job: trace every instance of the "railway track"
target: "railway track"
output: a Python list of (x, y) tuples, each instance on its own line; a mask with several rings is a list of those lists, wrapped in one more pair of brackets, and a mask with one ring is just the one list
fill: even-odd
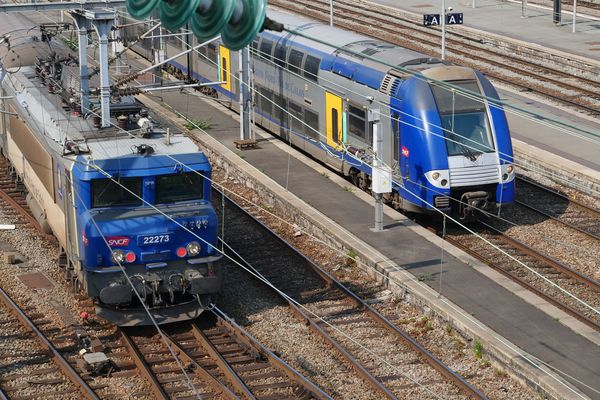
[[(600, 83), (597, 78), (598, 67), (591, 65), (577, 65), (571, 60), (556, 55), (540, 54), (538, 50), (527, 49), (522, 46), (511, 45), (509, 41), (500, 42), (497, 38), (491, 38), (471, 31), (465, 32), (458, 28), (447, 32), (446, 44), (448, 51), (447, 60), (477, 69), (491, 77), (516, 87), (520, 90), (533, 91), (562, 104), (566, 104), (590, 115), (600, 115)], [(350, 0), (338, 0), (334, 8), (334, 24), (439, 58), (439, 30), (423, 27), (419, 16), (369, 2)], [(329, 5), (327, 1), (320, 0), (316, 1), (302, 0), (291, 2), (284, 0), (273, 0), (269, 4), (297, 13), (321, 20), (329, 20)]]
[[(215, 320), (172, 324), (163, 327), (163, 337), (155, 331), (142, 328), (121, 328), (120, 332), (127, 347), (136, 358), (136, 364), (151, 384), (154, 397), (162, 399), (193, 399), (199, 396), (203, 398), (238, 399), (329, 399), (330, 397), (286, 364), (246, 333), (232, 321), (225, 319), (219, 312), (213, 311)], [(187, 378), (173, 357), (163, 338), (176, 354), (187, 373)]]
[[(80, 376), (33, 322), (4, 291), (0, 288), (0, 302), (2, 306), (0, 310), (1, 332), (0, 348), (1, 353), (0, 370), (0, 386), (2, 390), (0, 398), (7, 398), (13, 400), (25, 400), (42, 398), (49, 399), (82, 399), (97, 400), (98, 398), (94, 391)], [(42, 324), (43, 316), (38, 316), (37, 324)]]
[[(441, 394), (446, 398), (484, 398), (486, 397), (391, 321), (394, 317), (386, 318), (328, 274), (287, 244), (284, 240), (236, 205), (227, 199), (223, 218), (227, 227), (225, 252), (235, 258), (247, 268), (267, 280), (276, 288), (299, 302), (298, 306), (270, 286), (271, 290), (285, 302), (296, 316), (335, 350), (371, 388), (380, 394), (382, 398), (431, 398)], [(388, 344), (382, 348), (381, 343)], [(256, 229), (257, 224), (262, 228)]]
[(595, 240), (600, 241), (600, 211), (580, 203), (564, 194), (538, 184), (528, 179), (522, 178), (517, 179), (517, 204), (547, 218), (551, 219), (580, 232)]
[[(506, 256), (474, 235), (459, 227), (452, 226), (448, 229), (444, 238), (451, 243), (467, 252), (501, 273), (598, 331), (600, 331), (600, 316), (582, 304), (542, 279), (540, 275), (573, 294), (596, 309), (600, 309), (600, 283), (553, 259), (512, 238), (490, 225), (481, 222), (471, 226), (483, 239), (511, 255), (514, 259)], [(530, 269), (538, 273), (538, 276), (519, 263), (527, 265)], [(442, 234), (438, 227), (438, 234)]]

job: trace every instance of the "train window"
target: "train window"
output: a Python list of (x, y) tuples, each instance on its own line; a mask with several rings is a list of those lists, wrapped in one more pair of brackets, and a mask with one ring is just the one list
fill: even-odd
[(91, 182), (91, 208), (121, 206), (140, 206), (142, 203), (141, 197), (142, 183), (142, 177), (135, 177), (133, 178), (118, 178), (116, 182), (110, 178), (102, 179), (93, 179)]
[(286, 57), (286, 47), (283, 43), (279, 42), (276, 46), (274, 54), (274, 60), (276, 64), (284, 68), (285, 68), (286, 64), (285, 55)]
[(280, 121), (282, 126), (287, 128), (289, 126), (288, 121), (289, 123), (289, 117), (287, 111), (288, 108), (287, 105), (288, 102), (286, 98), (274, 93), (272, 98), (273, 100), (273, 114), (272, 114), (275, 119)]
[(369, 138), (367, 134), (367, 123), (366, 110), (362, 108), (348, 104), (348, 132), (352, 135), (359, 138), (368, 143), (369, 142)]
[(204, 181), (202, 176), (194, 172), (190, 172), (186, 173), (181, 173), (156, 176), (156, 204), (167, 203), (182, 201), (198, 200), (203, 198), (203, 185)]
[[(474, 153), (493, 152), (494, 147), (485, 104), (478, 99), (452, 90), (432, 84), (431, 87), (440, 115), (442, 126), (446, 139), (446, 145), (449, 156), (465, 155), (471, 158)], [(480, 93), (477, 82), (473, 80), (449, 82), (453, 85), (471, 92)]]
[(292, 130), (298, 133), (304, 132), (303, 113), (303, 108), (297, 104), (289, 100), (288, 105), (288, 110), (290, 114), (291, 126)]
[(216, 46), (213, 44), (209, 44), (205, 47), (207, 47), (207, 56), (209, 60), (216, 64), (217, 64), (217, 53)]
[(339, 128), (338, 123), (338, 111), (335, 107), (331, 109), (332, 115), (332, 141), (336, 143), (340, 142), (339, 141), (338, 128)]
[(207, 56), (207, 46), (203, 46), (199, 48), (198, 51), (202, 56), (205, 56), (201, 59), (204, 61)]
[(321, 60), (319, 58), (311, 56), (312, 55), (307, 55), (306, 59), (303, 73), (305, 77), (311, 80), (316, 82), (319, 68)]
[(300, 51), (293, 49), (292, 49), (289, 54), (288, 59), (288, 67), (289, 71), (300, 75), (300, 71), (304, 55), (305, 54)]
[(260, 108), (263, 113), (266, 114), (270, 116), (273, 114), (273, 103), (272, 105), (273, 97), (273, 93), (267, 89), (263, 88), (261, 88), (259, 92), (260, 94)]
[(319, 125), (318, 114), (311, 111), (305, 108), (305, 113), (304, 120), (306, 124), (304, 128), (305, 128), (305, 134), (309, 137), (314, 139), (319, 140)]
[(259, 55), (265, 59), (269, 60), (271, 59), (271, 55), (273, 44), (274, 43), (270, 40), (266, 39), (262, 39), (261, 43), (260, 44), (260, 53)]

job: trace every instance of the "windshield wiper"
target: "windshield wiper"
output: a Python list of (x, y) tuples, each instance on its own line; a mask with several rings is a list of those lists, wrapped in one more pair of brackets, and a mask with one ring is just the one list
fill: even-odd
[(477, 160), (478, 156), (482, 154), (482, 152), (478, 152), (474, 151), (470, 148), (462, 143), (458, 143), (459, 148), (461, 148), (468, 158), (473, 162)]

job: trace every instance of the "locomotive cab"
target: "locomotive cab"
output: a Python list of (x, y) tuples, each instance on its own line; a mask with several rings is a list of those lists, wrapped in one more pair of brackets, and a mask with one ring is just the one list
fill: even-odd
[[(422, 96), (414, 96), (416, 105), (405, 105), (405, 112), (420, 116), (411, 122), (421, 126), (422, 134), (412, 140), (419, 142), (419, 147), (429, 154), (421, 158), (421, 171), (414, 171), (417, 178), (421, 172), (427, 193), (421, 192), (429, 204), (445, 211), (451, 211), (461, 219), (465, 219), (477, 211), (492, 212), (505, 203), (511, 203), (514, 199), (514, 171), (511, 146), (507, 122), (502, 109), (497, 103), (491, 103), (487, 98), (498, 99), (497, 93), (486, 78), (471, 69), (455, 66), (440, 66), (423, 71), (423, 76), (436, 81), (412, 78), (407, 81), (405, 90), (417, 89)], [(419, 106), (430, 111), (417, 113)]]
[[(135, 154), (115, 159), (94, 162), (103, 172), (82, 163), (74, 164), (73, 174), (74, 190), (81, 194), (75, 201), (77, 244), (78, 256), (84, 276), (82, 281), (88, 294), (97, 301), (97, 310), (100, 315), (120, 324), (142, 324), (148, 322), (143, 306), (149, 308), (158, 322), (168, 322), (196, 317), (202, 311), (199, 302), (205, 307), (221, 286), (222, 274), (215, 262), (221, 258), (214, 246), (217, 240), (217, 217), (210, 201), (210, 164), (200, 152), (170, 156), (153, 155), (141, 157)], [(137, 141), (141, 139), (122, 139)]]

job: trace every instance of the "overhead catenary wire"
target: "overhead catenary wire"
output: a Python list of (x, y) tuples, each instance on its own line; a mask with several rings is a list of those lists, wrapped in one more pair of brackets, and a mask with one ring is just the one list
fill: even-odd
[[(253, 268), (250, 269), (243, 265), (233, 257), (227, 254), (225, 250), (220, 250), (214, 246), (205, 239), (186, 227), (164, 212), (135, 193), (115, 179), (112, 175), (94, 163), (85, 163), (81, 161), (71, 159), (71, 161), (85, 165), (99, 172), (114, 183), (149, 207), (181, 228), (199, 240), (204, 244), (212, 247), (219, 253), (238, 266), (273, 289), (284, 298), (311, 315), (322, 323), (327, 325), (346, 338), (391, 368), (397, 369), (398, 367), (391, 363), (362, 344), (353, 336), (335, 326), (308, 308), (279, 289)], [(422, 383), (403, 372), (398, 370), (400, 374), (414, 383), (422, 387), (437, 399), (444, 399), (428, 388), (423, 386)], [(108, 248), (112, 249), (93, 217), (92, 218), (94, 225), (102, 237)], [(186, 168), (194, 172), (207, 179), (203, 174), (190, 168), (188, 165), (181, 164)], [(123, 266), (119, 263), (119, 266), (124, 274), (128, 277)], [(236, 256), (240, 258), (249, 265), (252, 265), (245, 260), (236, 252)], [(135, 287), (129, 278), (126, 279), (135, 291)], [(226, 244), (223, 240), (224, 245), (231, 250), (234, 250)], [(159, 331), (161, 335), (163, 331)], [(84, 205), (87, 211), (87, 206)]]
[[(598, 311), (594, 308), (571, 293), (567, 291), (558, 285), (544, 277), (543, 276), (532, 269), (525, 264), (515, 258), (511, 256), (514, 260), (526, 268), (527, 268), (533, 273), (541, 277), (548, 283), (554, 286), (565, 294), (566, 294), (571, 297), (578, 301), (585, 306), (589, 308), (593, 311), (597, 313)], [(287, 110), (283, 110), (283, 108), (282, 107), (283, 112), (287, 112)], [(483, 240), (483, 239), (484, 238), (480, 237), (479, 238)], [(298, 120), (303, 123), (304, 121)], [(419, 196), (415, 197), (419, 198)], [(491, 244), (491, 242), (487, 244)], [(424, 202), (424, 199), (420, 199), (423, 200)], [(293, 114), (292, 117), (294, 117)]]
[[(390, 266), (394, 269), (405, 274), (409, 275), (411, 280), (421, 286), (434, 293), (433, 289), (429, 288), (427, 285), (423, 284), (420, 282), (413, 276), (404, 270), (400, 268), (396, 265), (392, 263)], [(230, 192), (239, 197), (243, 199), (251, 204), (253, 204), (262, 209), (266, 212), (270, 214), (272, 214), (259, 205), (254, 203), (250, 200), (245, 198), (234, 192), (228, 189), (226, 189)], [(198, 129), (202, 130), (195, 122), (186, 117), (184, 117), (188, 122), (195, 125)], [(539, 369), (539, 368), (538, 364), (537, 366), (535, 361), (529, 360), (530, 363), (534, 366)], [(223, 187), (223, 186), (212, 180), (206, 177), (203, 178), (207, 179), (213, 183)], [(465, 226), (461, 224), (457, 221), (448, 216), (446, 217), (448, 217), (456, 223), (466, 228)], [(445, 302), (450, 305), (452, 305), (452, 307), (456, 309), (456, 307), (450, 302), (445, 301), (447, 300), (442, 300)], [(198, 171), (193, 171), (191, 168), (184, 165), (184, 166), (192, 171), (192, 172), (199, 173)], [(403, 287), (404, 287), (401, 283), (397, 282), (395, 282), (398, 286)], [(527, 359), (529, 358), (519, 350), (520, 354), (521, 354)], [(518, 350), (515, 346), (511, 344), (513, 350)], [(291, 224), (290, 222), (283, 220), (286, 224)], [(443, 215), (445, 215), (442, 211), (438, 210), (437, 211), (439, 212)], [(383, 276), (380, 272), (375, 270), (377, 273)], [(472, 317), (468, 316), (471, 320), (475, 321)], [(568, 374), (564, 373), (563, 374), (564, 376), (568, 376)], [(386, 280), (390, 278), (386, 275)], [(311, 233), (306, 233), (310, 236), (313, 236), (309, 234)], [(414, 195), (418, 197), (418, 196), (419, 195), (415, 194)], [(542, 360), (538, 360), (539, 363)], [(559, 381), (559, 383), (561, 383), (562, 384), (563, 383)], [(342, 254), (340, 251), (340, 254), (344, 255)], [(128, 190), (127, 188), (124, 189)], [(546, 363), (541, 362), (544, 364)], [(557, 370), (556, 368), (553, 369)]]
[[(490, 242), (465, 226), (460, 224), (471, 233), (476, 235), (480, 239), (512, 259), (539, 277), (547, 283), (577, 301), (581, 304), (588, 308), (596, 314), (600, 314), (600, 311), (599, 311), (567, 290), (563, 288), (559, 285), (553, 282), (528, 266), (524, 263), (513, 256), (509, 254), (505, 251), (494, 245)], [(441, 212), (419, 196), (411, 192), (415, 197), (420, 199), (439, 212)], [(283, 107), (279, 106), (285, 113), (288, 110), (283, 110)], [(292, 117), (296, 118), (296, 117), (290, 114)], [(301, 123), (302, 121), (298, 119)], [(186, 44), (188, 43), (182, 42)], [(236, 77), (236, 79), (240, 79)]]
[[(458, 87), (451, 87), (454, 86), (444, 82), (440, 82), (429, 79), (426, 80), (430, 83), (439, 83), (445, 85), (444, 87), (449, 86), (455, 93), (458, 88), (458, 91), (461, 95), (472, 98), (473, 100), (484, 101), (492, 101), (492, 103), (487, 105), (494, 107), (502, 107), (494, 105), (497, 100), (488, 98), (479, 94), (469, 92), (462, 88)], [(448, 132), (463, 139), (473, 142), (473, 140), (457, 133), (431, 123), (426, 122), (431, 126), (441, 130), (443, 132)], [(512, 156), (499, 152), (505, 158), (501, 160), (512, 162), (514, 165), (519, 166), (525, 169), (529, 169), (529, 167), (520, 163), (515, 161)], [(535, 172), (550, 179), (555, 179), (560, 178), (543, 171), (536, 170)], [(434, 132), (430, 132), (433, 136), (438, 136), (447, 141), (458, 143), (458, 142), (445, 136), (440, 135)], [(399, 119), (394, 119), (399, 123), (411, 126), (419, 130), (423, 130), (423, 128), (413, 125)], [(415, 74), (415, 72), (402, 67), (399, 67), (388, 64), (387, 65), (408, 73)], [(473, 150), (480, 150), (462, 142), (460, 143)], [(544, 118), (536, 114), (531, 114), (536, 116), (535, 122), (540, 122), (540, 118)], [(177, 37), (184, 45), (189, 46), (189, 44), (179, 37)], [(418, 116), (407, 115), (416, 120), (420, 120), (423, 122)], [(581, 186), (583, 189), (583, 184), (577, 184), (573, 185), (574, 182), (569, 181), (572, 186)], [(306, 125), (306, 123), (291, 115), (291, 117)], [(269, 99), (267, 99), (281, 109), (286, 112), (282, 107), (276, 104)], [(384, 113), (381, 114), (389, 118), (394, 118), (391, 116)], [(196, 48), (195, 52), (204, 57)], [(416, 74), (418, 78), (423, 79), (422, 75)], [(293, 74), (303, 79), (307, 79), (297, 74)], [(329, 82), (338, 86), (340, 85), (334, 82)], [(260, 97), (265, 97), (260, 93), (258, 93)], [(214, 64), (216, 64), (212, 60), (208, 60)], [(321, 136), (320, 132), (314, 131)], [(52, 19), (46, 16), (49, 20), (53, 21)], [(285, 60), (278, 60), (285, 63)], [(235, 79), (240, 79), (236, 77), (232, 74)], [(360, 54), (357, 56), (365, 56)], [(406, 114), (400, 110), (401, 113)], [(307, 34), (306, 37), (310, 37)], [(352, 53), (354, 52), (350, 51), (348, 52)], [(253, 88), (249, 89), (253, 91)], [(353, 92), (359, 95), (359, 93)], [(594, 191), (599, 193), (600, 191)], [(190, 32), (185, 33), (189, 34)]]

